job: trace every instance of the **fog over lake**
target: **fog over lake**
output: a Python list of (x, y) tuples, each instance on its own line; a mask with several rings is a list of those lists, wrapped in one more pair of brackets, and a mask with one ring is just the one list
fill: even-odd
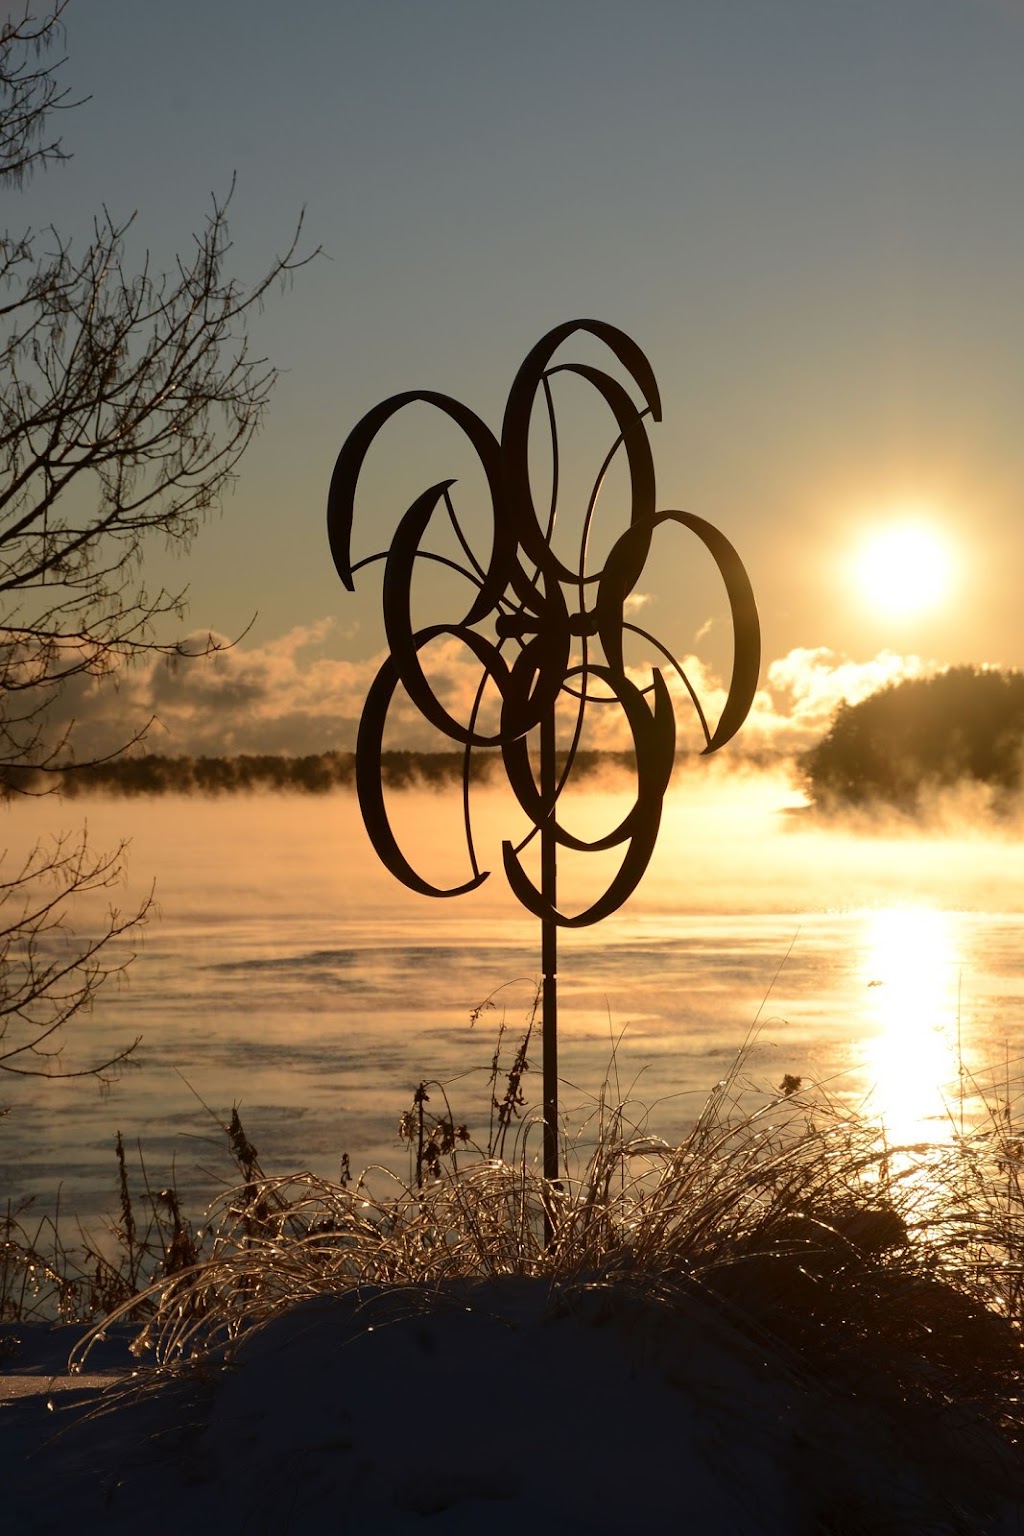
[[(88, 1215), (116, 1208), (115, 1132), (142, 1142), (150, 1181), (205, 1198), (230, 1171), (208, 1108), (226, 1122), (235, 1103), (267, 1173), (308, 1169), (335, 1178), (346, 1151), (355, 1170), (375, 1161), (406, 1170), (395, 1127), (421, 1078), (445, 1080), (454, 1114), (485, 1140), (489, 1097), (485, 1074), (503, 1015), (513, 1044), (520, 1037), (539, 975), (539, 925), (510, 897), (500, 865), (500, 838), (522, 832), (507, 794), (487, 788), (476, 797), (481, 863), (495, 872), (477, 893), (440, 902), (409, 893), (384, 871), (370, 848), (353, 794), (18, 801), (2, 809), (9, 866), (50, 830), (86, 826), (97, 850), (131, 838), (127, 884), (107, 894), (124, 910), (155, 886), (158, 906), (123, 982), (104, 986), (92, 1011), (68, 1029), (62, 1064), (77, 1068), (142, 1036), (133, 1064), (114, 1082), (0, 1079), (0, 1165), (5, 1193), (49, 1205), (60, 1185), (62, 1208)], [(959, 1107), (959, 1050), (970, 1071), (1004, 1070), (1024, 1049), (1024, 902), (1015, 831), (971, 828), (963, 804), (927, 836), (873, 819), (822, 827), (799, 812), (800, 797), (780, 774), (736, 774), (717, 764), (680, 776), (667, 801), (656, 859), (625, 908), (596, 928), (560, 934), (560, 1099), (571, 1129), (584, 1121), (615, 1057), (618, 1086), (656, 1135), (678, 1136), (757, 1022), (747, 1075), (774, 1085), (787, 1073), (825, 1082), (831, 1095), (881, 1112), (894, 1139), (943, 1135)], [(391, 798), (398, 835), (419, 868), (440, 884), (467, 876), (457, 792), (405, 791)], [(575, 830), (597, 834), (620, 821), (632, 791), (624, 782), (578, 792), (566, 816)], [(560, 860), (560, 900), (573, 911), (598, 895), (612, 861), (600, 856)], [(80, 933), (99, 923), (107, 899), (81, 907)], [(526, 1086), (531, 1105), (540, 1101), (539, 1040)], [(493, 993), (496, 1005), (471, 1028), (469, 1010)]]

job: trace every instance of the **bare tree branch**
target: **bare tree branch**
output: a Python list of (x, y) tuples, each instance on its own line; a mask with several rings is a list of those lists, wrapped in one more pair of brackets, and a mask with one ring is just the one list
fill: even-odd
[(46, 142), (47, 120), (51, 113), (82, 103), (67, 101), (69, 91), (59, 85), (55, 74), (64, 60), (42, 62), (48, 50), (63, 34), (61, 18), (70, 0), (58, 0), (46, 17), (35, 19), (27, 3), (19, 20), (9, 19), (0, 26), (0, 185), (21, 186), (36, 168), (51, 160), (67, 158), (59, 138)]
[(118, 953), (117, 940), (145, 922), (152, 905), (152, 893), (140, 907), (126, 915), (111, 905), (104, 927), (91, 940), (76, 937), (66, 924), (72, 899), (112, 887), (122, 879), (124, 843), (111, 854), (92, 854), (86, 838), (59, 837), (38, 846), (15, 873), (5, 878), (0, 864), (0, 905), (5, 925), (0, 937), (0, 1069), (22, 1075), (107, 1075), (130, 1055), (133, 1046), (79, 1072), (66, 1073), (60, 1066), (61, 1041), (57, 1037), (65, 1024), (91, 1007), (95, 994), (105, 980), (125, 972), (135, 953)]
[[(104, 676), (143, 656), (193, 657), (218, 650), (223, 640), (166, 639), (157, 621), (183, 615), (185, 593), (148, 589), (142, 570), (148, 542), (155, 536), (184, 550), (223, 496), (266, 413), (277, 370), (251, 348), (246, 328), (269, 294), (319, 253), (300, 254), (301, 217), (286, 248), (246, 287), (228, 270), (231, 185), (170, 272), (128, 268), (125, 244), (135, 216), (118, 220), (105, 207), (82, 244), (52, 228), (0, 233), (0, 794), (20, 793), (43, 772), (55, 780), (76, 768), (73, 722), (61, 721), (57, 702), (74, 678)], [(0, 885), (0, 1070), (25, 1075), (60, 1073), (60, 1031), (90, 1006), (99, 986), (128, 963), (117, 941), (146, 919), (150, 902), (126, 917), (112, 907), (98, 937), (73, 939), (65, 922), (70, 903), (120, 878), (123, 848), (108, 857), (91, 855), (84, 838), (37, 849), (20, 872)], [(0, 26), (0, 185), (17, 189), (34, 172), (68, 156), (50, 127), (54, 113), (74, 106), (59, 79), (62, 17), (70, 0), (55, 0), (39, 19), (30, 9)], [(90, 1069), (101, 1074), (118, 1066), (117, 1056)]]

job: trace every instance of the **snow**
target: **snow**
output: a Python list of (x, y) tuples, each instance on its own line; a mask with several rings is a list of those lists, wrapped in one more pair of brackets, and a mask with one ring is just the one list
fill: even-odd
[(830, 1385), (696, 1296), (681, 1310), (604, 1288), (552, 1289), (546, 1281), (511, 1278), (455, 1286), (441, 1295), (375, 1288), (302, 1302), (249, 1337), (229, 1364), (213, 1359), (196, 1375), (169, 1376), (133, 1360), (123, 1328), (97, 1346), (86, 1361), (87, 1377), (60, 1374), (82, 1329), (7, 1324), (0, 1331), (0, 1457), (5, 1531), (94, 1533), (333, 1532), (362, 1536), (460, 1536), (530, 1532), (599, 1536), (638, 1531), (790, 1536), (823, 1532), (940, 1532), (1018, 1536), (1024, 1529), (1022, 1464), (948, 1410), (902, 1414), (881, 1394)]

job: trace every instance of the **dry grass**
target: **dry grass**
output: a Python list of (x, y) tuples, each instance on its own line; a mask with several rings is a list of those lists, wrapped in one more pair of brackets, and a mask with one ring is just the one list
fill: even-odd
[[(411, 1149), (408, 1177), (378, 1168), (334, 1184), (308, 1173), (268, 1178), (236, 1112), (219, 1128), (237, 1180), (194, 1225), (182, 1214), (175, 1189), (153, 1187), (139, 1153), (139, 1175), (132, 1174), (119, 1136), (115, 1149), (120, 1210), (104, 1244), (83, 1234), (76, 1250), (63, 1244), (60, 1222), (29, 1222), (29, 1212), (10, 1209), (0, 1221), (0, 1318), (100, 1318), (78, 1352), (81, 1364), (96, 1337), (119, 1321), (136, 1327), (136, 1353), (173, 1372), (229, 1357), (247, 1336), (302, 1300), (333, 1293), (388, 1294), (404, 1307), (433, 1307), (469, 1285), (501, 1276), (530, 1276), (550, 1286), (554, 1305), (685, 1307), (697, 1293), (758, 1345), (842, 1390), (948, 1410), (1024, 1449), (1024, 1137), (1008, 1078), (986, 1096), (972, 1084), (985, 1112), (975, 1130), (956, 1122), (946, 1142), (893, 1148), (875, 1122), (846, 1111), (818, 1088), (787, 1075), (773, 1092), (755, 1088), (744, 1077), (750, 1042), (727, 1077), (716, 1085), (682, 1143), (670, 1146), (649, 1133), (648, 1117), (609, 1081), (563, 1151), (564, 1179), (550, 1186), (540, 1173), (540, 1129), (526, 1102), (536, 1005), (513, 1040), (501, 1026), (488, 1073), (487, 1134), (476, 1142), (448, 1098), (455, 1085), (421, 1083), (398, 1128)], [(132, 1197), (133, 1177), (140, 1177), (145, 1197)]]
[[(438, 1084), (422, 1084), (402, 1125), (415, 1153), (408, 1180), (378, 1168), (354, 1183), (330, 1183), (307, 1173), (268, 1179), (235, 1116), (229, 1132), (244, 1182), (215, 1203), (198, 1244), (177, 1213), (162, 1212), (163, 1257), (158, 1278), (115, 1305), (93, 1336), (120, 1319), (139, 1319), (137, 1351), (170, 1370), (229, 1355), (245, 1337), (300, 1301), (327, 1293), (389, 1290), (410, 1307), (436, 1306), (450, 1291), (497, 1276), (533, 1276), (549, 1283), (560, 1301), (599, 1292), (616, 1305), (632, 1296), (671, 1309), (700, 1292), (751, 1337), (784, 1352), (799, 1370), (894, 1401), (946, 1406), (1024, 1446), (1022, 1270), (1024, 1251), (1021, 1145), (1008, 1095), (992, 1101), (986, 1125), (938, 1147), (893, 1148), (874, 1125), (787, 1076), (776, 1092), (755, 1094), (743, 1079), (743, 1060), (711, 1094), (687, 1137), (676, 1147), (659, 1141), (607, 1090), (565, 1155), (566, 1176), (556, 1188), (545, 1183), (532, 1150), (540, 1135), (522, 1099), (529, 1029), (506, 1072), (494, 1056), (489, 1142), (475, 1147)], [(546, 1216), (554, 1237), (544, 1242)]]

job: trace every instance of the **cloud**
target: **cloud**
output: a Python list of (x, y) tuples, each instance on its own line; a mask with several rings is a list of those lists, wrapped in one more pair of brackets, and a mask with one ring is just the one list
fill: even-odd
[[(942, 670), (938, 663), (885, 650), (861, 663), (825, 647), (795, 649), (767, 666), (750, 712), (732, 750), (798, 752), (812, 745), (826, 732), (838, 705), (844, 700), (856, 704), (885, 685)], [(726, 701), (726, 682), (695, 654), (679, 657), (681, 669), (696, 695), (712, 733)], [(688, 689), (674, 671), (657, 658), (673, 699), (679, 749), (701, 750), (704, 732)], [(630, 738), (619, 711), (609, 707), (594, 712), (600, 717), (593, 728), (588, 720), (589, 745), (611, 748), (629, 746)], [(650, 683), (650, 670), (629, 667), (628, 674), (638, 688)]]
[[(856, 703), (889, 683), (942, 670), (936, 662), (884, 651), (861, 663), (825, 647), (795, 649), (767, 666), (750, 712), (732, 750), (798, 752), (814, 744), (825, 733), (840, 702)], [(681, 669), (696, 695), (712, 733), (726, 701), (726, 682), (695, 654), (679, 657)], [(704, 735), (689, 690), (670, 667), (661, 668), (674, 702), (679, 748), (701, 750)], [(612, 709), (592, 744), (611, 747), (629, 745), (628, 734)], [(650, 683), (650, 671), (629, 668), (629, 677), (640, 688)]]
[(763, 687), (757, 696), (744, 733), (745, 737), (763, 737), (764, 743), (788, 751), (807, 748), (826, 731), (838, 705), (844, 701), (855, 704), (886, 685), (942, 670), (939, 664), (914, 655), (906, 656), (885, 650), (865, 662), (857, 662), (826, 647), (797, 648), (768, 666)]
[(237, 644), (206, 657), (201, 654), (212, 642), (227, 645), (225, 637), (203, 631), (186, 637), (185, 646), (197, 659), (180, 660), (155, 657), (106, 678), (76, 677), (47, 713), (48, 731), (70, 728), (78, 760), (115, 751), (145, 728), (144, 749), (172, 756), (273, 752), (305, 753), (352, 745), (363, 700), (378, 666), (373, 661), (353, 662), (312, 654), (331, 637), (332, 621), (298, 627), (263, 645)]
[(632, 616), (639, 612), (652, 601), (650, 593), (632, 592), (626, 595), (623, 604), (623, 610), (626, 615)]
[[(256, 646), (243, 642), (205, 658), (175, 662), (157, 657), (114, 678), (75, 677), (48, 716), (51, 733), (73, 724), (73, 739), (78, 759), (114, 752), (148, 723), (143, 749), (168, 755), (301, 754), (353, 748), (366, 695), (385, 655), (350, 661), (326, 654), (339, 637), (332, 621), (323, 619)], [(937, 663), (885, 651), (861, 663), (824, 647), (795, 649), (767, 666), (749, 717), (733, 750), (801, 751), (824, 733), (840, 700), (856, 702), (890, 682), (939, 670)], [(474, 655), (454, 637), (441, 637), (420, 653), (424, 669), (438, 698), (456, 719), (469, 723), (482, 673)], [(400, 688), (394, 696), (385, 745), (424, 750), (451, 750), (455, 745), (424, 721)], [(632, 739), (622, 710), (613, 704), (591, 706), (587, 712), (585, 746), (612, 749), (628, 747)], [(697, 656), (688, 653), (679, 660), (713, 730), (726, 698), (725, 681)], [(675, 707), (680, 750), (700, 750), (704, 738), (688, 688), (658, 656), (650, 658), (662, 667)], [(495, 730), (499, 701), (493, 688), (485, 690), (479, 717), (481, 730)], [(637, 688), (650, 686), (650, 662), (628, 670)], [(194, 651), (206, 649), (209, 636), (198, 632), (188, 640)]]
[[(183, 646), (195, 659), (152, 658), (115, 676), (74, 678), (47, 712), (47, 729), (52, 736), (70, 729), (77, 760), (112, 754), (145, 728), (141, 749), (169, 756), (277, 753), (300, 754), (353, 749), (365, 699), (386, 653), (353, 662), (318, 653), (335, 638), (332, 620), (297, 627), (263, 645), (228, 645), (224, 636), (204, 631), (187, 636)], [(469, 722), (480, 681), (480, 664), (458, 640), (445, 637), (423, 650), (421, 660), (435, 694), (456, 719)], [(417, 711), (399, 687), (389, 712), (386, 745), (435, 750), (453, 747)], [(497, 706), (492, 690), (485, 690), (480, 719), (482, 729), (495, 729)], [(225, 648), (205, 656), (211, 641)]]

